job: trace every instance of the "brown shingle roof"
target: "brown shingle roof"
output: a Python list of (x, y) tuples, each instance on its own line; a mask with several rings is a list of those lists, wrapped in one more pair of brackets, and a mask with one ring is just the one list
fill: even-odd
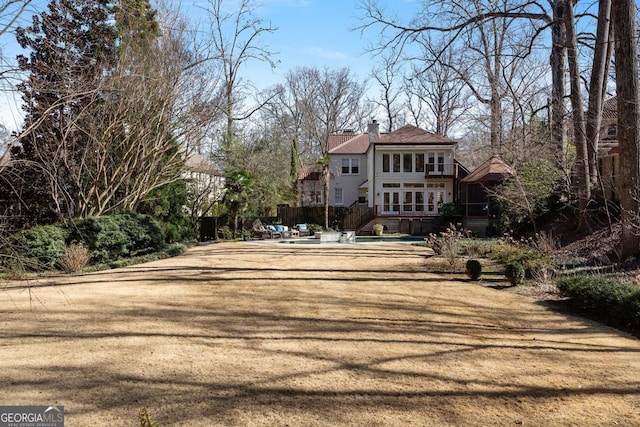
[(344, 131), (329, 135), (328, 142), (328, 147), (330, 151), (359, 135), (361, 135), (351, 131)]
[(501, 159), (499, 155), (494, 155), (482, 164), (471, 173), (459, 182), (465, 183), (488, 182), (496, 182), (502, 180), (507, 175), (512, 175), (514, 172), (512, 168)]
[[(343, 141), (339, 144), (332, 146), (332, 138), (329, 139), (330, 147), (329, 154), (362, 154), (366, 153), (369, 143), (368, 134), (352, 134), (350, 138)], [(340, 139), (336, 138), (336, 142)], [(338, 136), (344, 136), (342, 135), (335, 135)]]
[(393, 132), (381, 135), (380, 139), (375, 144), (430, 144), (439, 145), (448, 144), (452, 145), (457, 143), (456, 141), (424, 130), (412, 125), (406, 125)]

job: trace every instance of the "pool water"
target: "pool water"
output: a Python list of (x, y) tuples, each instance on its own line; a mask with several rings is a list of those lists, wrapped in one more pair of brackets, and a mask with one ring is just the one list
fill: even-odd
[(379, 243), (396, 243), (411, 244), (424, 242), (424, 237), (416, 236), (356, 236), (355, 242), (351, 241), (340, 242), (332, 241), (322, 241), (319, 239), (310, 238), (300, 239), (295, 239), (279, 241), (279, 243), (286, 244), (309, 244), (313, 245), (326, 244), (356, 244)]

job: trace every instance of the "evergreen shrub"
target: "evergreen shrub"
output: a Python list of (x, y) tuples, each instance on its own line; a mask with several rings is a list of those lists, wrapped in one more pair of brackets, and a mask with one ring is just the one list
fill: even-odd
[(40, 225), (21, 231), (14, 236), (14, 243), (20, 254), (22, 254), (25, 268), (32, 271), (49, 270), (53, 270), (59, 267), (59, 263), (66, 250), (66, 244), (67, 232), (61, 225)]
[(605, 322), (614, 326), (630, 327), (636, 329), (640, 328), (640, 287), (620, 282), (600, 276), (575, 275), (561, 278), (556, 281), (556, 286), (562, 295), (571, 298), (571, 300), (579, 309), (602, 318)]
[(158, 223), (149, 216), (133, 213), (124, 213), (95, 217), (90, 217), (77, 219), (72, 222), (70, 232), (70, 240), (86, 242), (91, 251), (92, 263), (103, 263), (127, 257), (142, 255), (160, 250), (164, 247), (164, 235)]
[(474, 259), (471, 259), (466, 262), (465, 268), (465, 272), (470, 279), (473, 280), (477, 280), (481, 277), (482, 267), (479, 261)]
[(218, 239), (225, 240), (232, 240), (233, 238), (233, 232), (231, 228), (231, 227), (224, 225), (219, 227), (217, 231), (217, 235)]
[(318, 224), (310, 223), (307, 227), (310, 231), (311, 234), (314, 234), (315, 232), (319, 232), (323, 231), (324, 227)]
[(512, 261), (506, 264), (505, 271), (505, 276), (509, 281), (513, 285), (517, 285), (523, 280), (525, 276), (525, 272), (524, 268), (520, 262)]

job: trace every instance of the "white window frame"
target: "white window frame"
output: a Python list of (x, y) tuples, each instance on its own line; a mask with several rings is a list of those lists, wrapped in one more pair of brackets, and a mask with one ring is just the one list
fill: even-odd
[(343, 205), (344, 203), (343, 193), (343, 189), (341, 188), (335, 188), (334, 191), (334, 204), (337, 205)]
[(355, 158), (349, 159), (344, 157), (341, 162), (341, 175), (359, 175), (359, 159)]

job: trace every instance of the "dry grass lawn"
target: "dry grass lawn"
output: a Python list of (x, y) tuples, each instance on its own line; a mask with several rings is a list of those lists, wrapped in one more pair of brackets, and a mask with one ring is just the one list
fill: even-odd
[(426, 249), (407, 245), (300, 245), (257, 242), (239, 242), (199, 246), (175, 258), (99, 273), (43, 279), (26, 283), (7, 283), (0, 292), (1, 329), (0, 362), (0, 404), (65, 405), (66, 426), (135, 426), (139, 407), (146, 406), (161, 426), (480, 426), (640, 426), (640, 341), (613, 329), (549, 310), (530, 298), (424, 272)]

